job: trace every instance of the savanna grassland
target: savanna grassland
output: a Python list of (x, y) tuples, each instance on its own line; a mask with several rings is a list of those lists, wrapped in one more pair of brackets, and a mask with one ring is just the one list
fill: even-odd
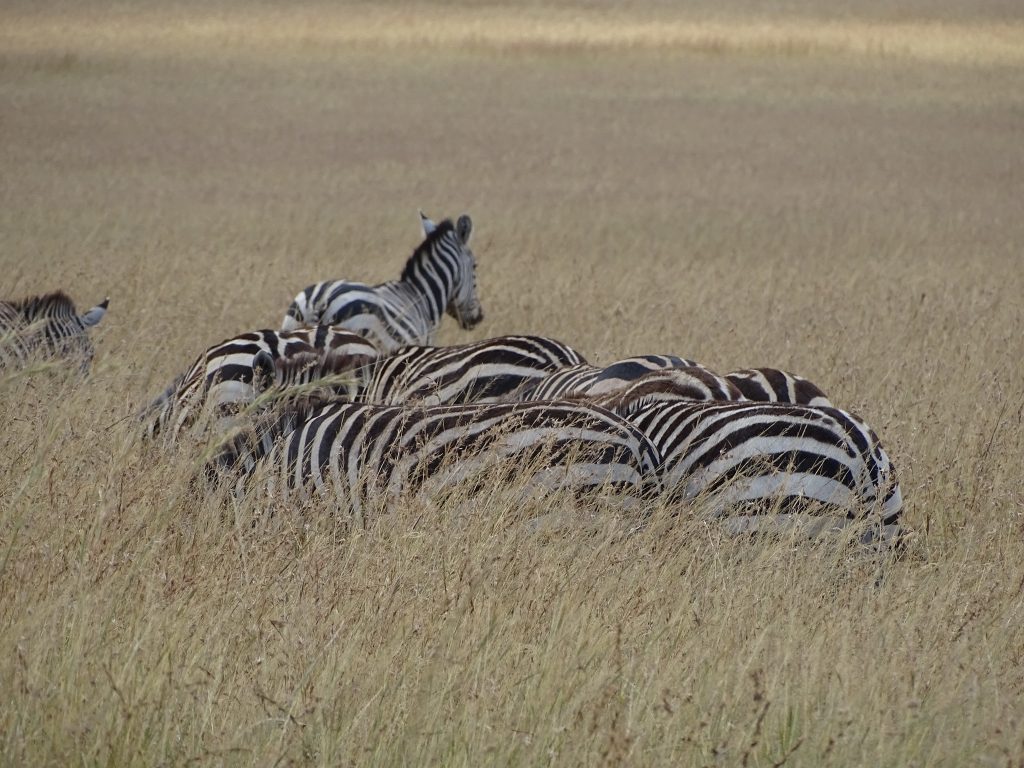
[[(454, 765), (1019, 765), (1024, 758), (1024, 265), (1024, 20), (1016, 2), (719, 3), (650, 2), (625, 6), (609, 2), (294, 5), (6, 2), (0, 10), (0, 295), (9, 298), (64, 287), (85, 307), (110, 295), (92, 376), (82, 384), (45, 368), (0, 378), (0, 759), (6, 765), (361, 764)], [(418, 207), (437, 218), (471, 212), (485, 322), (470, 334), (445, 321), (442, 343), (521, 331), (557, 336), (599, 362), (646, 351), (686, 355), (719, 369), (768, 364), (804, 373), (878, 430), (900, 472), (913, 541), (877, 584), (875, 563), (845, 548), (790, 540), (733, 540), (687, 516), (624, 537), (614, 524), (528, 535), (516, 521), (539, 511), (484, 497), (471, 509), (425, 510), (411, 501), (357, 532), (337, 530), (325, 510), (262, 532), (229, 523), (216, 503), (189, 495), (195, 455), (166, 456), (141, 443), (132, 417), (207, 345), (246, 329), (277, 326), (292, 295), (317, 278), (390, 279), (418, 241)]]

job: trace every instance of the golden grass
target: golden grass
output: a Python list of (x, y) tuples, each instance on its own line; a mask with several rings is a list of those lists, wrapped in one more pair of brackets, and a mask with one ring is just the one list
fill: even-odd
[(234, 8), (178, 13), (157, 8), (108, 14), (8, 14), (0, 38), (8, 52), (28, 52), (55, 48), (87, 53), (114, 51), (121, 54), (206, 54), (229, 51), (265, 54), (277, 51), (328, 51), (347, 46), (493, 51), (612, 50), (799, 56), (831, 55), (907, 59), (942, 63), (1021, 66), (1024, 62), (1024, 22), (1009, 20), (960, 21), (919, 19), (889, 21), (851, 18), (760, 17), (756, 10), (751, 14), (710, 14), (660, 9), (655, 11), (529, 6), (518, 9), (497, 5), (400, 4), (353, 4), (290, 8)]
[[(111, 37), (61, 66), (27, 67), (15, 51), (0, 70), (0, 133), (0, 269), (3, 297), (65, 287), (82, 307), (110, 294), (110, 311), (97, 329), (94, 374), (82, 384), (44, 367), (0, 382), (0, 686), (0, 762), (7, 764), (316, 764), (969, 765), (1014, 764), (1024, 756), (1024, 591), (1023, 307), (1020, 124), (1023, 91), (1016, 71), (915, 63), (912, 58), (646, 57), (608, 48), (597, 55), (495, 57), (476, 51), (342, 49), (267, 58), (154, 48), (139, 56)], [(445, 325), (445, 343), (519, 331), (552, 334), (600, 362), (643, 351), (683, 354), (720, 369), (773, 364), (803, 373), (877, 429), (901, 474), (914, 545), (876, 587), (874, 563), (840, 548), (793, 541), (733, 541), (690, 519), (624, 537), (611, 522), (529, 536), (516, 523), (548, 507), (512, 508), (498, 497), (432, 510), (410, 501), (355, 534), (336, 529), (328, 510), (316, 507), (268, 532), (225, 522), (220, 506), (191, 496), (192, 455), (165, 456), (140, 444), (131, 416), (210, 343), (247, 329), (277, 325), (292, 295), (315, 278), (389, 278), (415, 243), (420, 207), (433, 216), (473, 214), (485, 323), (470, 335)]]

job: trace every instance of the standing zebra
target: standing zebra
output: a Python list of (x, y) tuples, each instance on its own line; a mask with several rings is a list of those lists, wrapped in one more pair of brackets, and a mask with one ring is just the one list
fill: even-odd
[(72, 300), (64, 292), (58, 291), (18, 301), (0, 301), (0, 369), (22, 367), (35, 355), (69, 358), (79, 362), (83, 373), (88, 371), (95, 352), (87, 330), (101, 321), (107, 310), (109, 298), (79, 316)]
[(445, 312), (455, 318), (462, 329), (471, 329), (484, 318), (477, 292), (475, 256), (468, 245), (472, 231), (470, 216), (461, 215), (455, 223), (447, 219), (436, 225), (421, 214), (425, 239), (408, 260), (399, 279), (373, 286), (348, 281), (329, 281), (310, 285), (295, 297), (284, 318), (282, 328), (292, 330), (304, 324), (320, 323), (340, 326), (369, 338), (381, 352), (388, 353), (408, 344), (429, 344)]
[(536, 336), (505, 336), (473, 343), (448, 347), (409, 346), (378, 360), (363, 398), (367, 403), (384, 404), (400, 404), (414, 401), (433, 405), (496, 401), (560, 369), (585, 363), (584, 358), (571, 347), (553, 339)]
[(556, 402), (419, 407), (381, 406), (336, 401), (325, 404), (294, 403), (263, 425), (230, 441), (216, 461), (218, 467), (243, 469), (237, 487), (240, 491), (262, 479), (269, 493), (287, 502), (293, 497), (306, 498), (310, 488), (334, 494), (342, 508), (350, 508), (357, 523), (366, 520), (368, 513), (408, 493), (434, 494), (458, 484), (469, 496), (492, 488), (504, 477), (524, 481), (527, 493), (566, 491), (590, 495), (609, 488), (635, 498), (657, 491), (655, 471), (659, 456), (641, 432), (610, 411), (578, 403)]
[(363, 388), (371, 366), (378, 354), (376, 348), (361, 336), (329, 326), (322, 325), (291, 331), (260, 330), (241, 334), (211, 346), (152, 403), (139, 416), (148, 421), (146, 431), (150, 438), (163, 433), (171, 443), (179, 439), (183, 430), (193, 430), (201, 438), (208, 424), (204, 416), (211, 417), (219, 423), (219, 431), (244, 408), (255, 400), (260, 383), (254, 377), (271, 375), (275, 360), (301, 360), (301, 367), (292, 368), (286, 384), (297, 384), (328, 376), (345, 373), (348, 377), (334, 386), (335, 393), (356, 397)]
[(812, 533), (826, 527), (839, 528), (866, 518), (873, 524), (861, 539), (866, 543), (888, 541), (899, 537), (902, 494), (891, 463), (874, 432), (856, 416), (834, 408), (751, 402), (653, 402), (639, 393), (637, 399), (614, 403), (616, 412), (624, 416), (649, 438), (661, 457), (660, 480), (667, 495), (678, 500), (704, 499), (713, 516), (721, 517), (731, 531), (756, 530), (768, 526), (807, 525)]

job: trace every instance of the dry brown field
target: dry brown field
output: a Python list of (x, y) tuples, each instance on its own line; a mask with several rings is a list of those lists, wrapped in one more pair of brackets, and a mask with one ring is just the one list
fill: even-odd
[[(65, 287), (84, 307), (110, 295), (92, 376), (80, 384), (45, 367), (0, 378), (0, 760), (4, 765), (434, 765), (1011, 766), (1024, 762), (1024, 208), (1024, 13), (1017, 2), (855, 2), (659, 2), (282, 4), (44, 3), (13, 0), (0, 7), (0, 298)], [(679, 353), (720, 369), (768, 364), (804, 373), (878, 430), (899, 470), (913, 542), (876, 584), (876, 563), (839, 546), (784, 539), (733, 540), (687, 515), (628, 536), (602, 523), (529, 536), (516, 522), (532, 513), (495, 499), (428, 513), (410, 501), (357, 532), (338, 530), (327, 511), (262, 532), (226, 522), (217, 501), (188, 494), (195, 455), (162, 456), (140, 443), (132, 415), (207, 345), (246, 329), (277, 326), (293, 294), (318, 278), (390, 279), (418, 241), (418, 207), (437, 217), (471, 213), (486, 322), (469, 334), (445, 321), (444, 344), (518, 331), (554, 335), (598, 361), (644, 352)]]

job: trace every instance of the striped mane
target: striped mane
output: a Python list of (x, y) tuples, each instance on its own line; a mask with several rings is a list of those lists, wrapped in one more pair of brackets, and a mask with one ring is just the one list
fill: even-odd
[(407, 261), (401, 274), (401, 280), (405, 281), (413, 279), (422, 263), (433, 250), (434, 244), (455, 230), (455, 225), (450, 218), (446, 218), (436, 225), (416, 249)]
[(63, 316), (72, 316), (76, 314), (75, 302), (64, 292), (59, 290), (44, 295), (30, 297), (14, 302), (10, 302), (10, 305), (23, 315), (26, 320), (31, 321), (40, 317)]

